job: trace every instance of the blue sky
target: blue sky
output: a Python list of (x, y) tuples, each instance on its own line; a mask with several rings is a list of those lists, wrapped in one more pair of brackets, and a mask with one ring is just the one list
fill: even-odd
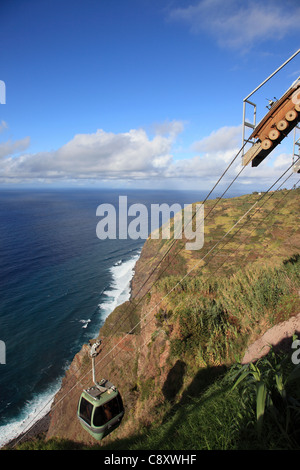
[[(260, 83), (295, 52), (299, 49), (300, 2), (296, 0), (276, 1), (234, 0), (0, 0), (0, 78), (6, 85), (6, 102), (0, 105), (0, 181), (2, 185), (45, 186), (73, 186), (146, 188), (210, 189), (242, 144), (242, 100)], [(245, 192), (267, 188), (290, 165), (293, 144), (291, 135), (257, 168), (246, 167), (238, 183), (239, 190)], [(279, 98), (300, 74), (300, 53), (253, 97), (258, 107), (258, 120), (266, 113), (267, 98)], [(236, 166), (228, 176), (228, 180), (239, 170)]]

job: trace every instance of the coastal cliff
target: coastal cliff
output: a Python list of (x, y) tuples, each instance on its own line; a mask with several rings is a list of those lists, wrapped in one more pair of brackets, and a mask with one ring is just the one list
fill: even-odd
[[(294, 271), (299, 259), (299, 190), (287, 191), (277, 191), (255, 210), (223, 240), (226, 233), (256, 201), (260, 201), (261, 195), (255, 194), (217, 201), (213, 200), (205, 202), (205, 214), (211, 214), (205, 221), (204, 247), (198, 251), (185, 251), (185, 239), (179, 240), (171, 250), (172, 240), (154, 240), (150, 238), (144, 244), (140, 258), (136, 264), (130, 300), (115, 309), (106, 320), (99, 333), (102, 342), (100, 355), (96, 358), (96, 379), (107, 378), (120, 390), (125, 406), (125, 416), (120, 428), (100, 442), (100, 446), (137, 435), (144, 429), (161, 424), (167, 414), (189, 391), (201, 388), (201, 380), (195, 380), (201, 370), (209, 370), (213, 377), (217, 376), (224, 368), (232, 364), (237, 356), (243, 356), (248, 346), (273, 326), (300, 313), (298, 280)], [(89, 348), (85, 344), (74, 358), (55, 397), (50, 415), (50, 422), (46, 439), (57, 437), (88, 445), (94, 445), (95, 441), (81, 426), (76, 417), (78, 401), (82, 390), (92, 384), (91, 363), (87, 353)], [(158, 269), (156, 267), (159, 260), (163, 260)], [(214, 248), (219, 239), (223, 241)]]

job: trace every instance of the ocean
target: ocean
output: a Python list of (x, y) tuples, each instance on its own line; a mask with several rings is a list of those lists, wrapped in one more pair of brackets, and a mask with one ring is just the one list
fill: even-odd
[(49, 411), (52, 399), (60, 387), (61, 381), (75, 354), (81, 349), (82, 345), (98, 335), (101, 325), (114, 308), (130, 298), (130, 282), (134, 274), (134, 268), (145, 240), (138, 238), (100, 240), (95, 232), (99, 219), (96, 215), (97, 206), (104, 204), (112, 204), (118, 213), (119, 195), (127, 196), (129, 206), (136, 203), (145, 205), (150, 210), (150, 205), (164, 203), (185, 205), (202, 199), (207, 195), (202, 192), (182, 191), (148, 191), (69, 189), (1, 189), (0, 197), (0, 340), (5, 346), (5, 361), (0, 362), (0, 446), (15, 438)]

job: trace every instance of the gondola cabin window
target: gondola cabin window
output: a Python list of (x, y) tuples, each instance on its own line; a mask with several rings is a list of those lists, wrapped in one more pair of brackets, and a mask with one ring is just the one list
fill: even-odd
[(91, 419), (92, 415), (93, 405), (85, 399), (83, 398), (81, 399), (80, 408), (80, 413), (79, 411), (80, 416), (87, 424), (91, 425)]
[(118, 396), (101, 406), (96, 408), (95, 409), (93, 420), (93, 425), (99, 427), (97, 426), (102, 426), (104, 425), (109, 421), (122, 412), (123, 408), (123, 406), (119, 397)]

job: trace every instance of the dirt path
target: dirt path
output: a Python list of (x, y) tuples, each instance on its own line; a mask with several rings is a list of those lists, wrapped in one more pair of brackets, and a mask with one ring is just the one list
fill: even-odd
[(246, 352), (242, 361), (243, 364), (254, 361), (267, 354), (270, 350), (272, 345), (275, 351), (276, 349), (285, 350), (290, 350), (293, 339), (292, 339), (294, 334), (298, 334), (300, 339), (300, 312), (297, 316), (293, 316), (288, 320), (277, 325), (271, 328), (262, 336), (252, 344), (248, 348)]

